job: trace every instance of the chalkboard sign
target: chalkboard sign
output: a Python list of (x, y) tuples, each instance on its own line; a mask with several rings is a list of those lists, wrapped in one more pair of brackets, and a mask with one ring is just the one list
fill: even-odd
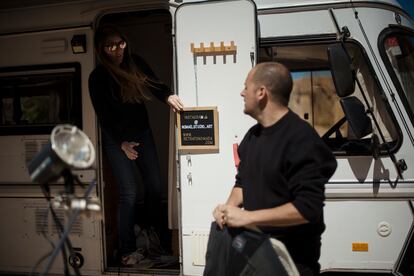
[(178, 149), (180, 153), (206, 153), (217, 152), (219, 151), (218, 130), (218, 116), (217, 107), (193, 107), (189, 108), (186, 108), (178, 114)]

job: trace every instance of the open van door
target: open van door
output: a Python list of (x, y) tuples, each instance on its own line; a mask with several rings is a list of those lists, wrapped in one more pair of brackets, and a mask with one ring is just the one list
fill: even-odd
[(253, 1), (243, 0), (221, 1), (186, 3), (178, 7), (175, 14), (177, 92), (186, 107), (213, 107), (218, 109), (218, 150), (203, 153), (179, 151), (179, 184), (181, 195), (181, 246), (183, 269), (183, 275), (201, 275), (205, 264), (205, 254), (210, 226), (213, 219), (212, 214), (213, 208), (219, 203), (223, 203), (227, 198), (234, 183), (236, 170), (233, 155), (233, 144), (239, 143), (248, 129), (255, 122), (243, 113), (243, 101), (240, 95), (247, 74), (256, 62), (256, 8)]

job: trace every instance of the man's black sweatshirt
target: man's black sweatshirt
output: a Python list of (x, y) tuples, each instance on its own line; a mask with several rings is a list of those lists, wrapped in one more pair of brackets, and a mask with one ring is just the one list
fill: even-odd
[(260, 227), (264, 232), (268, 233), (284, 242), (296, 262), (311, 263), (318, 260), (320, 252), (320, 237), (325, 228), (323, 219), (324, 193), (324, 186), (328, 181), (335, 171), (337, 165), (336, 160), (331, 151), (311, 126), (289, 109), (289, 112), (273, 125), (265, 128), (258, 124), (252, 127), (245, 136), (239, 147), (240, 162), (236, 179), (235, 187), (241, 187), (243, 192), (243, 207), (247, 210), (255, 210), (271, 208), (291, 202), (309, 223), (290, 227)]

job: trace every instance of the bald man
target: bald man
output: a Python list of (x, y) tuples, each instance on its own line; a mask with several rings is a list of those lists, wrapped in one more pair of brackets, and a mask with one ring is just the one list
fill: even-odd
[(335, 171), (337, 165), (336, 160), (332, 153), (312, 127), (288, 108), (289, 99), (292, 87), (292, 80), (289, 70), (282, 64), (273, 62), (259, 63), (249, 73), (245, 81), (245, 86), (241, 94), (244, 100), (244, 113), (258, 121), (247, 133), (241, 143), (238, 150), (240, 161), (234, 186), (226, 203), (218, 205), (212, 212), (216, 222), (221, 228), (225, 225), (232, 227), (256, 226), (285, 244), (301, 275), (319, 275), (320, 267), (318, 262), (320, 255), (321, 235), (326, 227), (323, 220), (324, 192), (324, 186), (328, 181)]

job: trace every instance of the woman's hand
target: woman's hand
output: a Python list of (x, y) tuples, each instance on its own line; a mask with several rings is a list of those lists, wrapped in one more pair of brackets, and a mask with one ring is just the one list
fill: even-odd
[(170, 95), (167, 99), (167, 103), (172, 107), (174, 112), (181, 111), (184, 107), (184, 106), (180, 99), (177, 95)]
[(121, 148), (130, 160), (135, 160), (138, 156), (138, 152), (133, 148), (139, 145), (139, 143), (135, 142), (129, 142), (125, 141), (121, 143)]

